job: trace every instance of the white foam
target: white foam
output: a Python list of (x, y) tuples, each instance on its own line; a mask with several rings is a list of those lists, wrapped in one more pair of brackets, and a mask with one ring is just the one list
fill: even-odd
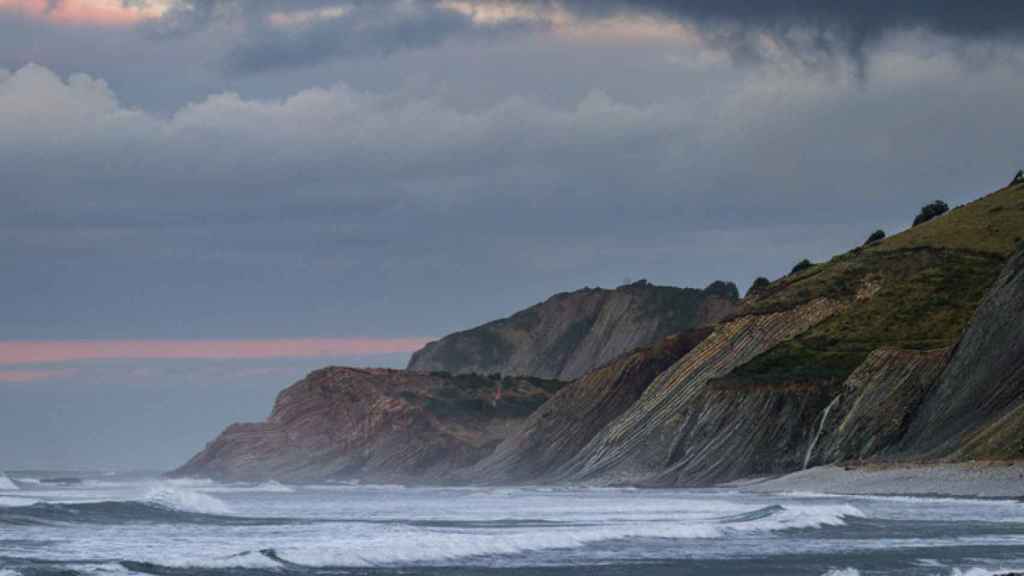
[(835, 569), (831, 569), (822, 576), (860, 576), (860, 572), (856, 568), (849, 568)]
[(19, 572), (9, 569), (0, 568), (0, 576), (22, 576)]
[(475, 557), (518, 554), (538, 551), (577, 548), (600, 542), (637, 538), (692, 539), (716, 538), (732, 534), (768, 533), (783, 530), (842, 525), (845, 517), (862, 517), (864, 513), (850, 505), (831, 506), (785, 506), (770, 516), (753, 520), (729, 523), (718, 521), (690, 523), (663, 522), (659, 523), (641, 522), (602, 526), (578, 526), (551, 528), (532, 528), (498, 533), (456, 533), (414, 528), (396, 528), (367, 537), (345, 541), (343, 546), (337, 540), (308, 542), (294, 547), (282, 547), (277, 550), (282, 559), (304, 565), (322, 567), (330, 566), (359, 567), (425, 562), (446, 562)]
[(0, 496), (0, 507), (17, 507), (30, 506), (40, 502), (40, 500), (31, 498), (12, 496)]
[(970, 568), (966, 570), (962, 570), (958, 568), (953, 568), (952, 572), (949, 573), (949, 576), (997, 576), (1001, 574), (1020, 573), (1023, 568), (1000, 568), (992, 570), (985, 568)]
[(14, 491), (19, 490), (19, 487), (12, 482), (6, 475), (0, 474), (0, 491)]
[(270, 480), (252, 488), (251, 491), (277, 493), (291, 493), (296, 492), (294, 488), (282, 484), (274, 480)]
[(177, 511), (207, 514), (230, 514), (231, 510), (226, 503), (212, 496), (170, 485), (159, 485), (149, 490), (145, 495), (143, 501)]

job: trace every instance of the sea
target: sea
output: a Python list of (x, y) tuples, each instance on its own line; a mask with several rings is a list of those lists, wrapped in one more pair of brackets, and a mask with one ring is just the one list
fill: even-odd
[(838, 496), (810, 493), (752, 494), (734, 490), (663, 490), (573, 487), (420, 487), (340, 483), (294, 486), (277, 483), (237, 484), (198, 480), (168, 480), (155, 475), (11, 473), (0, 477), (0, 576), (73, 575), (245, 576), (368, 575), (548, 575), (772, 575), (855, 576), (876, 574), (962, 576), (986, 576), (1024, 569), (1024, 504), (1011, 500)]

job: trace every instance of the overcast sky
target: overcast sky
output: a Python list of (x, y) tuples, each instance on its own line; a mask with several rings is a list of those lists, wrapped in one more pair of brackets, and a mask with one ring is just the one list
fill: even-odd
[(331, 363), (399, 365), (423, 340), (506, 315), (561, 291), (646, 278), (655, 283), (702, 287), (719, 278), (746, 288), (755, 276), (779, 277), (801, 258), (824, 259), (858, 244), (877, 227), (893, 232), (907, 225), (921, 204), (936, 199), (958, 204), (1003, 186), (1024, 162), (1020, 144), (1024, 109), (1024, 2), (763, 0), (634, 1), (292, 0), (0, 0), (0, 263), (5, 271), (0, 309), (0, 467), (165, 467), (177, 466), (232, 420), (264, 418), (277, 391), (318, 366)]

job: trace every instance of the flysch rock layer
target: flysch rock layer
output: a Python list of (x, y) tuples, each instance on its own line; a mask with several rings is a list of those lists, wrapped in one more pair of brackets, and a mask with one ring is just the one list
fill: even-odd
[(172, 475), (209, 478), (232, 481), (258, 481), (270, 479), (295, 482), (350, 479), (392, 482), (412, 481), (420, 483), (440, 480), (454, 470), (470, 466), (486, 455), (563, 385), (558, 381), (524, 378), (493, 379), (475, 376), (455, 376), (394, 370), (333, 367), (315, 371), (279, 394), (271, 416), (263, 423), (233, 424)]
[(659, 286), (642, 281), (611, 290), (589, 289), (555, 295), (546, 301), (519, 312), (510, 317), (450, 335), (429, 344), (413, 355), (408, 365), (409, 370), (530, 376), (574, 380), (634, 349), (653, 345), (667, 336), (717, 322), (735, 311), (738, 304), (738, 290), (730, 283), (716, 282), (704, 290)]

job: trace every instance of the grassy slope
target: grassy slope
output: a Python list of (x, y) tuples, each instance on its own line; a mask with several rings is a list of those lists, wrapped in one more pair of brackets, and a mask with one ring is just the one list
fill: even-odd
[(954, 210), (939, 218), (910, 229), (868, 247), (858, 248), (797, 274), (780, 279), (747, 303), (747, 311), (754, 313), (787, 308), (816, 297), (827, 296), (851, 302), (849, 308), (798, 337), (775, 348), (736, 370), (729, 378), (735, 382), (770, 383), (838, 381), (846, 378), (873, 350), (885, 346), (913, 349), (931, 349), (949, 346), (957, 340), (1004, 263), (1024, 236), (1024, 185), (1004, 189)]

